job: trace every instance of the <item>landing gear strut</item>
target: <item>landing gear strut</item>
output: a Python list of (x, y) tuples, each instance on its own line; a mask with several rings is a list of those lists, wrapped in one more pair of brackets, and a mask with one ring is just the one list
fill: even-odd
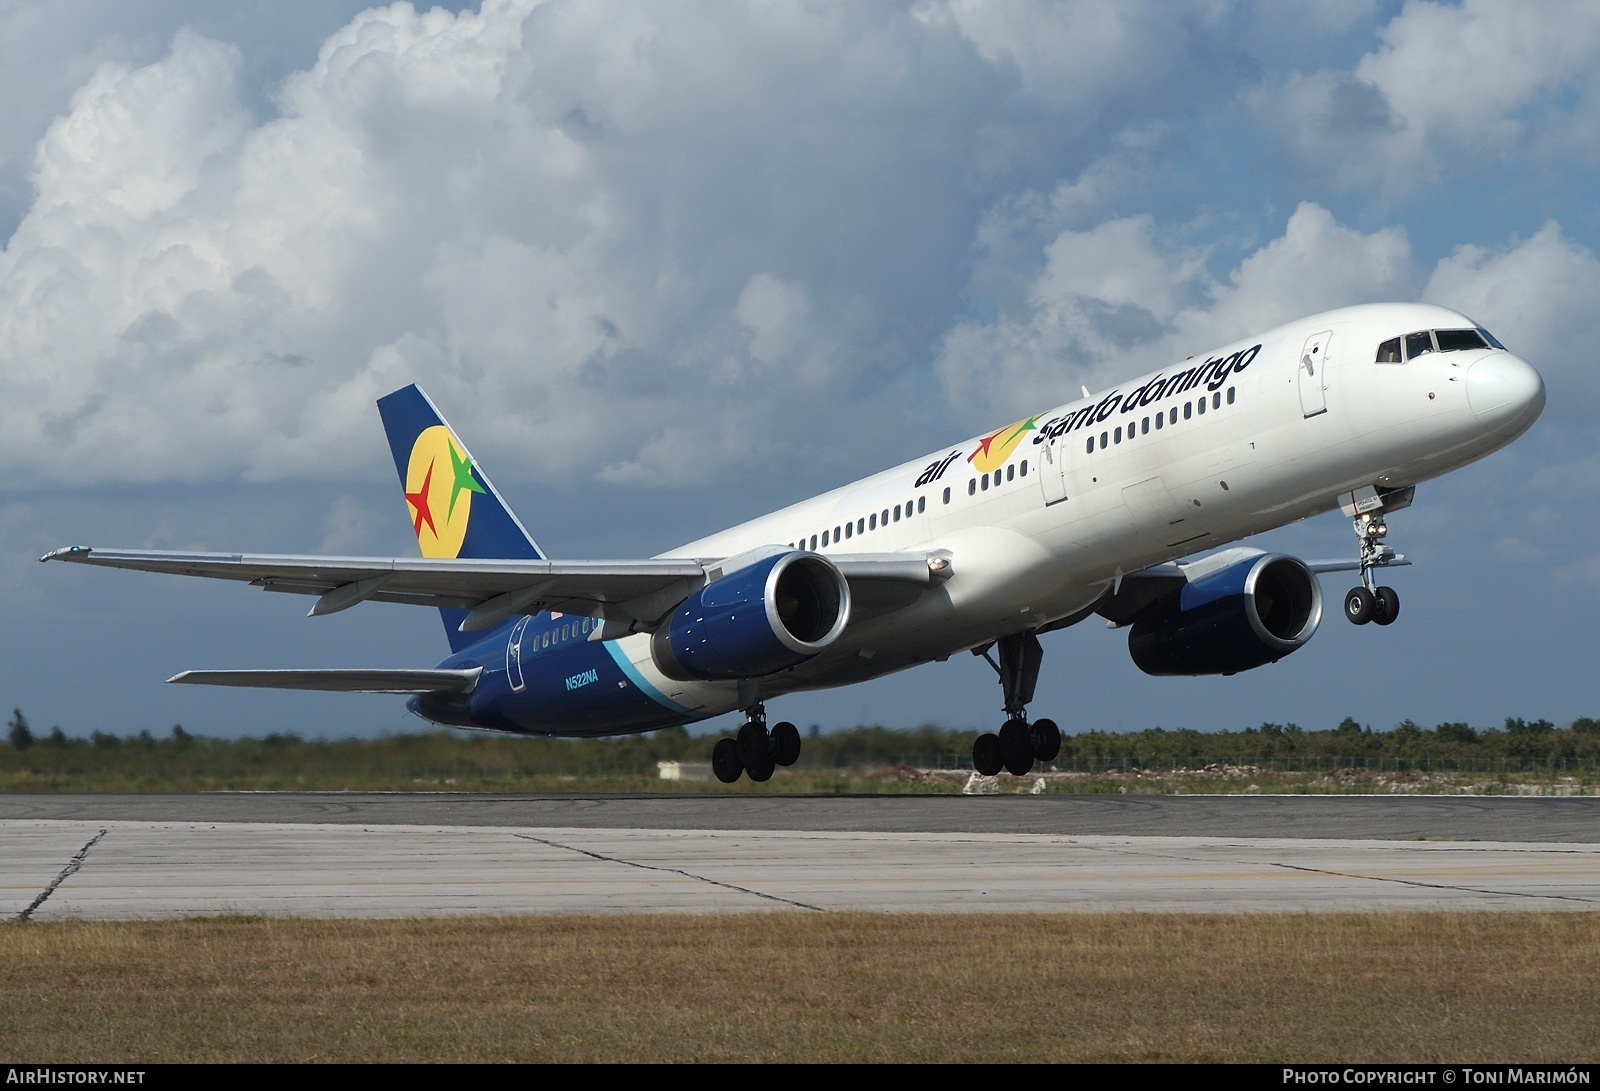
[(778, 766), (791, 766), (798, 760), (801, 748), (801, 739), (795, 724), (786, 721), (778, 722), (768, 731), (763, 702), (757, 701), (746, 709), (747, 719), (734, 737), (723, 737), (715, 744), (712, 754), (713, 772), (721, 783), (733, 783), (746, 772), (754, 782), (761, 783), (770, 779)]
[[(1035, 632), (1029, 631), (1000, 638), (995, 644), (974, 649), (974, 654), (981, 655), (997, 672), (1003, 689), (1005, 721), (997, 734), (981, 734), (974, 743), (973, 760), (976, 771), (985, 776), (995, 776), (1003, 769), (1017, 776), (1028, 774), (1036, 761), (1049, 762), (1059, 754), (1061, 735), (1055, 721), (1044, 719), (1029, 724), (1025, 707), (1033, 698), (1042, 657), (1042, 648)], [(991, 646), (999, 650), (999, 663), (987, 654)]]
[(1360, 543), (1359, 558), (1361, 585), (1353, 589), (1345, 596), (1344, 605), (1345, 616), (1353, 623), (1359, 625), (1375, 622), (1380, 625), (1391, 625), (1398, 617), (1400, 603), (1398, 594), (1392, 587), (1376, 585), (1373, 570), (1387, 565), (1396, 559), (1396, 553), (1384, 540), (1388, 532), (1382, 511), (1377, 509), (1356, 515), (1352, 521)]

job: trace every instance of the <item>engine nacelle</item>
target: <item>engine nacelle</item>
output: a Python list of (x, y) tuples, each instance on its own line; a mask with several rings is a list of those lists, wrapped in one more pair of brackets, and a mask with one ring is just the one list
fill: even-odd
[(1322, 596), (1317, 578), (1302, 561), (1284, 555), (1262, 554), (1194, 579), (1172, 596), (1152, 606), (1133, 623), (1129, 636), (1130, 655), (1141, 670), (1150, 675), (1229, 675), (1279, 660), (1304, 644), (1314, 633), (1322, 617)]
[(678, 680), (728, 680), (761, 677), (796, 665), (817, 654), (839, 637), (848, 621), (850, 603), (848, 584), (836, 566), (820, 555), (795, 551), (773, 556), (719, 577), (678, 606), (652, 635), (652, 660), (665, 675)]

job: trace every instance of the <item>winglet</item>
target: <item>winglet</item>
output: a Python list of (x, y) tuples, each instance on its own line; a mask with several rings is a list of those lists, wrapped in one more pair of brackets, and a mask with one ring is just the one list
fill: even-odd
[(53, 560), (62, 560), (66, 561), (79, 560), (92, 552), (91, 547), (73, 545), (68, 547), (58, 548), (49, 552), (40, 558), (41, 563)]

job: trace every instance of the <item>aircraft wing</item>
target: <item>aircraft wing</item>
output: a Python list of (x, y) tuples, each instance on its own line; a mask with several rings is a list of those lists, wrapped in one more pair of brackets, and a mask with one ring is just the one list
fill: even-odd
[(472, 692), (482, 671), (482, 667), (470, 669), (302, 669), (280, 670), (196, 670), (182, 672), (166, 681), (172, 683), (325, 691), (406, 694), (451, 694)]
[[(245, 582), (266, 590), (319, 596), (309, 615), (331, 614), (368, 600), (468, 610), (461, 631), (483, 630), (517, 614), (552, 610), (618, 621), (618, 634), (634, 622), (650, 625), (717, 574), (717, 561), (676, 558), (629, 560), (569, 560), (378, 558), (107, 549), (73, 546), (54, 550), (40, 559)], [(925, 586), (949, 573), (947, 554), (858, 554), (832, 558), (854, 590), (858, 584), (907, 583)]]

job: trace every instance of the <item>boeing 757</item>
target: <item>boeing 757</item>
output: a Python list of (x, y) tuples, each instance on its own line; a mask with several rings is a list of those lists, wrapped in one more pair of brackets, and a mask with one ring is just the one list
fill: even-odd
[[(743, 726), (714, 744), (711, 764), (721, 781), (765, 781), (800, 755), (801, 737), (792, 722), (766, 723), (765, 702), (798, 691), (847, 685), (970, 651), (988, 659), (1001, 680), (1003, 725), (976, 738), (972, 758), (977, 772), (1023, 774), (1058, 755), (1061, 731), (1050, 718), (1028, 718), (1042, 659), (1040, 636), (1097, 615), (1126, 631), (1133, 662), (1150, 675), (1227, 675), (1273, 663), (1307, 643), (1324, 615), (1319, 573), (1357, 572), (1341, 608), (1352, 623), (1393, 624), (1401, 600), (1378, 576), (1405, 560), (1388, 543), (1387, 517), (1411, 504), (1418, 484), (1489, 455), (1529, 429), (1546, 402), (1540, 374), (1469, 317), (1434, 305), (1376, 304), (1331, 311), (1248, 337), (1075, 400), (645, 560), (557, 560), (543, 551), (427, 396), (413, 385), (378, 400), (421, 559), (58, 548), (43, 559), (249, 582), (266, 590), (316, 596), (311, 617), (374, 601), (438, 607), (452, 651), (435, 669), (192, 670), (170, 682), (409, 694), (409, 709), (433, 723), (524, 734), (594, 736), (650, 731), (743, 710)], [(1349, 560), (1317, 563), (1227, 543), (1337, 508), (1353, 521), (1358, 546)]]

